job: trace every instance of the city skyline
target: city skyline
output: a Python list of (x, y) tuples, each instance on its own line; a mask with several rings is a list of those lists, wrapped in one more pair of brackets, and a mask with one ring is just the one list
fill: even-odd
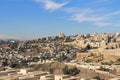
[(119, 32), (120, 28), (120, 22), (119, 24), (120, 17), (120, 13), (119, 0), (1, 0), (0, 3), (0, 29), (0, 39), (7, 39), (11, 38), (18, 39), (32, 39), (47, 36), (52, 36), (56, 35), (60, 32), (61, 32), (67, 35), (82, 34), (98, 32), (98, 33), (111, 32), (109, 33)]

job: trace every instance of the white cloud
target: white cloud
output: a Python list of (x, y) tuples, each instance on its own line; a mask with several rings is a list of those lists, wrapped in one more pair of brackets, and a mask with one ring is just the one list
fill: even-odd
[(64, 6), (70, 2), (57, 3), (52, 0), (34, 0), (37, 2), (43, 3), (44, 4), (44, 8), (47, 10), (53, 11), (58, 9)]
[(97, 10), (92, 11), (94, 10), (90, 9), (81, 9), (81, 11), (76, 13), (73, 13), (73, 15), (71, 17), (72, 20), (75, 21), (80, 22), (81, 23), (86, 22), (90, 23), (99, 27), (110, 26), (115, 26), (113, 25), (117, 23), (113, 22), (111, 24), (111, 19), (114, 17), (116, 17), (114, 16), (120, 14), (120, 11), (113, 12), (106, 15), (97, 14), (99, 13), (95, 11)]
[(90, 15), (83, 13), (79, 13), (81, 14), (75, 14), (72, 16), (73, 20), (80, 22), (96, 22), (100, 21), (105, 20), (105, 18), (97, 16)]
[[(99, 8), (101, 9), (94, 10), (90, 8), (83, 9), (83, 8), (76, 7), (72, 6), (74, 7), (69, 7), (61, 8), (68, 4), (71, 0), (70, 0), (66, 2), (59, 3), (54, 1), (55, 0), (35, 0), (36, 2), (41, 3), (42, 3), (45, 9), (50, 11), (54, 11), (58, 9), (62, 8), (62, 11), (65, 12), (70, 13), (71, 15), (71, 20), (76, 21), (81, 23), (83, 22), (87, 22), (97, 26), (100, 27), (113, 25), (114, 24), (109, 21), (113, 18), (111, 17), (115, 17), (113, 16), (120, 14), (120, 11), (113, 12), (106, 15), (103, 14), (105, 14), (104, 11), (105, 11), (104, 8)], [(109, 2), (109, 0), (102, 0), (100, 1), (96, 0), (96, 2), (100, 3)], [(102, 12), (104, 13), (101, 13)]]
[(73, 16), (71, 17), (73, 21), (76, 21), (81, 23), (84, 22), (88, 22), (100, 27), (107, 26), (110, 24), (107, 22), (105, 22), (109, 19), (107, 17), (103, 17), (99, 15), (97, 15), (92, 11), (90, 11), (82, 10), (82, 12), (71, 15)]
[(106, 22), (98, 22), (94, 23), (99, 27), (102, 27), (112, 25), (110, 23)]
[(94, 12), (89, 8), (84, 9), (77, 7), (70, 7), (68, 8), (64, 8), (63, 11), (69, 13), (82, 13), (80, 12), (89, 13), (87, 12), (91, 13)]
[(120, 14), (120, 11), (118, 11), (111, 13), (104, 16), (112, 16)]

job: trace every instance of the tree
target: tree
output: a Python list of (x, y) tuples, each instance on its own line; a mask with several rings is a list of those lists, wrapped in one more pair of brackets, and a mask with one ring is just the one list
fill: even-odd
[(69, 71), (70, 75), (74, 75), (79, 74), (80, 70), (79, 70), (75, 67), (76, 68), (69, 69)]
[(51, 67), (49, 71), (51, 75), (52, 73), (53, 75), (54, 71)]
[(72, 68), (69, 69), (66, 65), (62, 70), (65, 75), (75, 75), (79, 74), (80, 70), (79, 71), (76, 67)]
[(8, 66), (8, 64), (5, 60), (3, 63), (2, 61), (2, 66), (5, 66), (3, 67)]
[(67, 66), (65, 66), (62, 70), (65, 75), (68, 75), (69, 74), (69, 70)]
[(20, 64), (16, 63), (11, 63), (10, 67), (12, 68), (16, 68), (20, 67)]
[(92, 47), (88, 44), (85, 49), (88, 50), (92, 49), (90, 48)]
[(118, 58), (117, 61), (120, 62), (120, 58)]
[(28, 66), (28, 64), (26, 60), (22, 60), (20, 64), (21, 68), (22, 67)]
[(27, 50), (23, 47), (20, 47), (19, 50), (19, 52), (25, 52)]

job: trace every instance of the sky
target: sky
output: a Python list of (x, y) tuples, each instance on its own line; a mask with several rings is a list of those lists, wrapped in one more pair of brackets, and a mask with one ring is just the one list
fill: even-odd
[(120, 0), (0, 0), (0, 39), (20, 39), (22, 40), (39, 38), (49, 36), (55, 36), (59, 33), (61, 32), (65, 34), (66, 35), (85, 34), (89, 33), (91, 34), (95, 32), (102, 33), (113, 33), (120, 32)]

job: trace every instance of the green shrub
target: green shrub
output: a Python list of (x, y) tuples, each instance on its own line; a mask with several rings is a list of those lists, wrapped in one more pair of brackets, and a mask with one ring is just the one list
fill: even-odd
[(62, 70), (65, 75), (75, 75), (79, 74), (80, 70), (79, 70), (75, 67), (76, 68), (71, 68), (69, 69), (66, 65)]
[(42, 67), (42, 64), (39, 64), (33, 69), (38, 70)]

